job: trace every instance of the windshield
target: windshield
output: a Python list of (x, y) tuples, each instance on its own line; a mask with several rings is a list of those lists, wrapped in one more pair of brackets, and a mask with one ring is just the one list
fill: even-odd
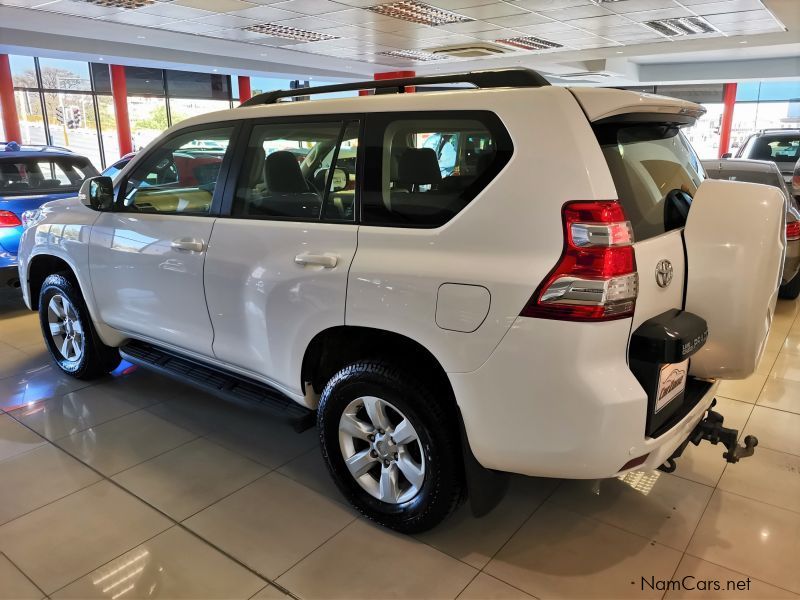
[(689, 143), (676, 126), (665, 124), (608, 124), (595, 126), (595, 131), (607, 162), (621, 203), (633, 227), (635, 239), (641, 240), (656, 236), (682, 225), (679, 215), (684, 217), (698, 188), (706, 176), (700, 161)]
[(87, 159), (79, 157), (59, 157), (0, 157), (0, 195), (7, 196), (41, 194), (56, 194), (77, 192), (84, 179), (89, 176), (97, 175), (97, 172)]

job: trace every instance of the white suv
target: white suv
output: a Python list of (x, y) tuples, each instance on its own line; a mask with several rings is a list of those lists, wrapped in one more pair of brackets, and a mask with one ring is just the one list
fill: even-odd
[(164, 133), (114, 178), (91, 178), (78, 199), (52, 202), (26, 217), (19, 272), (26, 303), (40, 314), (45, 339), (59, 368), (79, 378), (99, 377), (125, 359), (180, 377), (223, 396), (254, 399), (288, 414), (299, 428), (316, 422), (329, 471), (346, 497), (367, 516), (403, 532), (432, 528), (469, 495), (476, 515), (488, 511), (503, 493), (503, 472), (570, 478), (606, 478), (634, 469), (673, 468), (687, 442), (723, 441), (729, 462), (752, 453), (754, 438), (741, 447), (711, 408), (718, 380), (752, 374), (762, 353), (775, 305), (784, 247), (784, 197), (773, 187), (709, 180), (679, 128), (692, 124), (703, 108), (684, 101), (617, 90), (556, 88), (532, 71), (513, 69), (303, 89), (302, 95), (365, 88), (398, 92), (407, 87), (463, 81), (481, 89), (386, 94), (305, 102), (279, 101), (299, 92), (274, 92), (255, 97), (242, 107), (190, 119)]

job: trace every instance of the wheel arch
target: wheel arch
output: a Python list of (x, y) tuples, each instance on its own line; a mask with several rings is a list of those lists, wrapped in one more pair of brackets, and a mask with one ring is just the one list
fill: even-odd
[(79, 288), (81, 287), (74, 269), (67, 261), (60, 257), (49, 254), (37, 254), (30, 259), (27, 270), (27, 283), (30, 301), (32, 310), (38, 310), (39, 296), (44, 281), (50, 274), (61, 273), (71, 282)]

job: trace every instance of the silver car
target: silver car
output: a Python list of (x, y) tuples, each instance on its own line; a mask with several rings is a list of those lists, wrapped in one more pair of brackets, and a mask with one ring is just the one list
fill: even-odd
[(795, 299), (800, 295), (800, 229), (800, 208), (788, 186), (779, 166), (772, 161), (737, 159), (702, 160), (703, 166), (708, 176), (714, 179), (722, 179), (762, 184), (778, 187), (786, 196), (787, 216), (787, 247), (780, 293), (780, 298)]

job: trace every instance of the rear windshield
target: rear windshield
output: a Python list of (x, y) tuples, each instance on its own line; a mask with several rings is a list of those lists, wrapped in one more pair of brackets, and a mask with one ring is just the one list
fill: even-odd
[(771, 161), (780, 163), (787, 162), (795, 163), (800, 157), (800, 135), (775, 134), (773, 135), (766, 134), (750, 138), (742, 152), (742, 157), (750, 159)]
[(619, 199), (633, 227), (635, 239), (642, 240), (659, 235), (682, 224), (676, 222), (675, 215), (685, 214), (697, 189), (706, 176), (697, 156), (689, 143), (676, 126), (656, 124), (626, 124), (595, 125), (595, 131), (613, 178)]
[(96, 175), (97, 172), (88, 160), (80, 157), (0, 157), (0, 195), (4, 196), (42, 194), (66, 193), (77, 192), (83, 180), (89, 176)]

